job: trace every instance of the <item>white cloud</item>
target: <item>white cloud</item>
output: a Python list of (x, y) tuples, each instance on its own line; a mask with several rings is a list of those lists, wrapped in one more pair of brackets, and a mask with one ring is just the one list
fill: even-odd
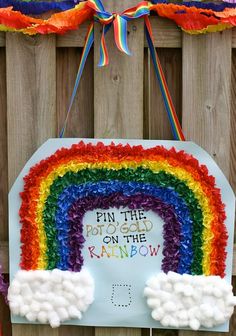
[(9, 303), (11, 311), (13, 314), (22, 316), (27, 318), (30, 322), (37, 321), (43, 324), (48, 323), (53, 327), (57, 327), (64, 321), (76, 318), (77, 319), (81, 319), (83, 313), (87, 310), (89, 306), (94, 300), (94, 283), (93, 279), (87, 270), (83, 269), (79, 272), (62, 271), (57, 269), (50, 271), (46, 270), (24, 271), (22, 270), (17, 272), (9, 288), (8, 295)]
[(208, 328), (221, 324), (229, 320), (234, 310), (234, 305), (236, 305), (236, 297), (233, 296), (232, 290), (232, 286), (228, 284), (225, 280), (217, 276), (194, 276), (185, 274), (181, 275), (170, 271), (168, 274), (160, 273), (148, 280), (143, 294), (147, 297), (147, 304), (152, 310), (152, 318), (160, 322), (163, 326), (179, 328), (184, 327), (189, 327), (195, 330), (199, 330), (200, 326)]

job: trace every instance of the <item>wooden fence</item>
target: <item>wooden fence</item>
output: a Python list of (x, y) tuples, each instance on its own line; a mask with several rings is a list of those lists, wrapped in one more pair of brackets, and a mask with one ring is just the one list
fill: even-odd
[[(63, 122), (72, 90), (81, 53), (87, 26), (85, 25), (77, 31), (63, 36), (44, 36), (30, 37), (15, 33), (0, 34), (0, 216), (1, 220), (0, 233), (0, 258), (4, 265), (4, 271), (8, 273), (8, 230), (7, 193), (9, 188), (25, 163), (35, 150), (48, 138), (57, 136)], [(154, 18), (152, 20), (155, 42), (167, 79), (171, 93), (187, 139), (195, 141), (212, 155), (229, 179), (234, 189), (236, 189), (236, 49), (236, 30), (199, 36), (191, 36), (181, 32), (171, 21)], [(101, 26), (96, 26), (94, 51), (89, 56), (78, 93), (69, 122), (66, 137), (137, 138), (162, 139), (171, 139), (170, 128), (145, 41), (143, 21), (139, 20), (129, 23), (128, 43), (133, 55), (129, 57), (122, 54), (115, 47), (112, 33), (108, 34), (107, 41), (111, 65), (105, 68), (97, 68)], [(4, 336), (58, 336), (148, 336), (150, 330), (114, 328), (73, 327), (65, 326), (55, 329), (45, 326), (21, 325), (10, 325), (7, 308), (1, 300), (0, 313), (0, 320), (3, 325)], [(119, 10), (135, 4), (137, 0), (104, 0), (107, 10)], [(196, 336), (197, 332), (153, 330), (153, 335), (163, 335)], [(236, 335), (236, 313), (231, 321), (230, 335)], [(236, 261), (232, 273), (236, 276)]]

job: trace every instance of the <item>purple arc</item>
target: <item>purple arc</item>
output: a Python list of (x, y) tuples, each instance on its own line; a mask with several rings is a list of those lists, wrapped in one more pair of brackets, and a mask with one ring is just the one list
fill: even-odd
[(146, 211), (151, 210), (159, 216), (164, 221), (163, 230), (164, 245), (162, 251), (163, 255), (162, 264), (162, 270), (166, 272), (170, 271), (177, 272), (180, 259), (180, 254), (179, 250), (181, 239), (181, 226), (175, 214), (174, 208), (170, 205), (165, 203), (156, 197), (140, 193), (128, 196), (124, 195), (121, 193), (113, 193), (112, 195), (95, 197), (91, 196), (78, 199), (71, 207), (68, 213), (70, 231), (69, 229), (69, 243), (71, 252), (69, 258), (69, 270), (79, 272), (83, 265), (84, 261), (82, 253), (82, 250), (84, 246), (85, 239), (83, 235), (83, 219), (86, 212), (92, 210), (99, 209), (106, 210), (112, 207), (117, 208), (126, 207), (133, 210), (141, 208)]

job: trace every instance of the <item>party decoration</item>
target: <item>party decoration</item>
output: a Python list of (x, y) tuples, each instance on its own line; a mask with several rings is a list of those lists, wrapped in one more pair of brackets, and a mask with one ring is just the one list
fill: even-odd
[[(139, 13), (138, 18), (149, 14), (154, 11), (158, 16), (167, 18), (173, 20), (180, 28), (189, 33), (194, 34), (221, 31), (235, 26), (236, 22), (235, 3), (228, 3), (218, 4), (199, 2), (195, 1), (191, 2), (172, 3), (165, 1), (155, 1), (151, 2), (145, 1), (138, 3), (135, 7), (125, 10), (121, 13), (110, 13), (105, 11), (100, 11), (101, 0), (87, 0), (79, 3), (73, 7), (72, 1), (67, 1), (52, 3), (47, 5), (43, 2), (28, 4), (28, 10), (26, 3), (19, 1), (6, 1), (1, 0), (0, 5), (3, 5), (0, 9), (0, 30), (5, 31), (17, 31), (22, 33), (31, 35), (39, 33), (42, 34), (56, 33), (60, 34), (68, 31), (77, 29), (84, 21), (95, 19), (106, 25), (114, 22), (115, 27), (119, 21), (128, 21), (138, 16), (132, 13)], [(62, 12), (51, 15), (48, 19), (35, 18), (27, 15), (28, 13), (37, 14), (45, 11), (47, 9), (58, 10)], [(148, 12), (142, 13), (142, 7), (147, 8)], [(123, 39), (127, 36), (124, 33)], [(9, 7), (5, 6), (9, 3)]]
[(4, 8), (11, 7), (15, 10), (27, 15), (29, 14), (33, 15), (37, 15), (48, 12), (49, 11), (64, 11), (75, 7), (75, 5), (81, 1), (77, 0), (54, 1), (46, 2), (48, 1), (42, 1), (10, 0), (0, 0), (0, 8)]
[[(10, 229), (17, 234), (11, 238), (11, 284), (8, 296), (12, 313), (33, 321), (50, 323), (53, 328), (73, 317), (72, 324), (150, 327), (189, 327), (194, 329), (218, 327), (214, 330), (227, 330), (227, 322), (232, 312), (235, 302), (229, 282), (231, 277), (234, 206), (234, 196), (228, 182), (212, 159), (199, 147), (190, 142), (121, 140), (111, 141), (63, 139), (52, 139), (47, 142), (35, 153), (19, 176), (10, 193)], [(211, 320), (206, 321), (204, 313), (212, 299), (214, 303)], [(13, 316), (13, 322), (27, 322), (21, 318)], [(175, 316), (168, 318), (174, 306)], [(187, 318), (180, 318), (191, 310)], [(146, 305), (143, 290), (148, 299)], [(152, 316), (148, 306), (153, 309)], [(141, 313), (142, 319), (136, 319)]]

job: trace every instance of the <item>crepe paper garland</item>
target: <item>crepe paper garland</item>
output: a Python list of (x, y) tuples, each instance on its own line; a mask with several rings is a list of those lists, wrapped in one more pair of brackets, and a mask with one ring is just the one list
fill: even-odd
[(50, 11), (54, 11), (59, 12), (68, 10), (75, 7), (76, 4), (80, 2), (79, 0), (74, 0), (56, 1), (52, 1), (48, 2), (44, 1), (31, 1), (9, 0), (0, 0), (0, 8), (12, 7), (14, 9), (13, 10), (21, 12), (22, 14), (29, 15), (29, 14), (33, 15), (37, 15)]
[[(82, 236), (82, 214), (75, 217), (80, 221), (80, 226), (76, 227), (77, 232), (73, 232), (73, 209), (81, 209), (80, 202), (85, 202), (87, 209), (95, 204), (88, 205), (88, 199), (98, 203), (101, 198), (105, 207), (105, 199), (109, 208), (109, 199), (118, 199), (117, 207), (128, 197), (135, 197), (149, 200), (150, 206), (159, 202), (164, 202), (170, 216), (174, 212), (181, 229), (181, 234), (176, 232), (176, 240), (178, 247), (177, 258), (173, 265), (168, 258), (168, 253), (173, 253), (171, 244), (165, 245), (168, 264), (163, 258), (163, 268), (165, 272), (173, 270), (181, 272), (187, 270), (191, 274), (219, 275), (223, 277), (225, 273), (225, 267), (227, 235), (226, 228), (224, 224), (225, 216), (224, 206), (221, 200), (220, 190), (215, 187), (214, 177), (209, 175), (206, 167), (199, 164), (197, 160), (183, 151), (178, 152), (173, 148), (169, 150), (159, 146), (149, 149), (144, 149), (140, 146), (105, 145), (101, 143), (94, 145), (81, 142), (68, 149), (62, 148), (54, 154), (33, 167), (25, 178), (24, 190), (21, 194), (22, 200), (20, 215), (22, 225), (21, 236), (22, 247), (21, 268), (27, 270), (60, 268), (62, 269), (77, 270), (82, 267), (81, 250), (84, 240)], [(185, 245), (183, 236), (183, 232), (191, 238), (188, 247), (190, 253), (184, 256)], [(104, 185), (102, 191), (94, 185), (94, 193), (89, 188), (90, 183), (101, 183), (105, 181), (111, 182)], [(82, 195), (74, 192), (67, 193), (68, 188), (81, 186)], [(73, 242), (73, 247), (66, 242), (73, 239), (79, 244), (76, 249)], [(115, 181), (122, 181), (128, 183), (119, 186)], [(114, 190), (111, 194), (112, 182), (114, 182)], [(82, 196), (86, 190), (92, 193)], [(164, 238), (169, 241), (167, 231)], [(61, 201), (62, 194), (67, 197)], [(135, 207), (135, 201), (129, 203)], [(139, 183), (145, 184), (142, 188)], [(169, 199), (164, 194), (164, 190)], [(60, 215), (64, 212), (64, 217)]]
[(184, 328), (189, 327), (194, 330), (198, 330), (202, 326), (206, 328), (211, 328), (217, 325), (224, 323), (229, 320), (233, 313), (236, 302), (236, 296), (233, 296), (232, 290), (232, 286), (228, 284), (225, 280), (214, 276), (193, 276), (186, 274), (180, 275), (170, 271), (168, 274), (159, 273), (148, 280), (143, 294), (147, 297), (147, 304), (152, 310), (151, 314), (153, 319), (160, 322), (162, 326), (172, 328)]
[[(145, 1), (138, 4), (133, 10), (138, 8), (143, 5), (148, 6), (150, 11), (155, 11), (159, 16), (168, 18), (176, 22), (177, 25), (186, 32), (194, 34), (219, 31), (236, 26), (236, 10), (234, 5), (233, 8), (227, 6), (221, 11), (204, 8), (205, 4), (200, 8), (201, 2), (197, 6), (193, 6), (181, 4), (169, 3), (160, 3), (154, 4)], [(77, 29), (83, 21), (91, 20), (96, 13), (94, 9), (91, 8), (91, 1), (87, 0), (87, 1), (80, 3), (73, 8), (59, 13), (53, 14), (50, 18), (45, 20), (28, 16), (16, 11), (9, 7), (0, 9), (0, 30), (5, 31), (16, 31), (32, 35), (39, 33), (42, 34), (56, 33), (61, 34), (71, 30)], [(130, 9), (126, 9), (121, 15), (122, 17), (129, 13)], [(113, 13), (113, 21), (117, 15)]]
[[(181, 2), (175, 2), (175, 4), (181, 5), (181, 4), (188, 7), (194, 7), (204, 9), (211, 9), (218, 12), (222, 11), (227, 8), (235, 8), (235, 7), (234, 3), (230, 3), (230, 1), (224, 2), (226, 3), (212, 2), (194, 1), (183, 1)], [(169, 1), (163, 0), (152, 0), (151, 3), (156, 4), (162, 3), (165, 4), (171, 3)]]
[[(81, 0), (72, 0), (52, 1), (48, 2), (44, 1), (9, 0), (0, 0), (0, 8), (13, 7), (13, 9), (27, 15), (31, 14), (38, 15), (50, 11), (54, 11), (59, 12), (68, 10), (74, 8)], [(205, 9), (212, 9), (215, 11), (221, 11), (227, 8), (235, 8), (235, 1), (231, 0), (225, 1), (225, 3), (221, 4), (197, 2), (198, 1), (187, 2), (180, 3), (188, 7), (195, 7)], [(167, 4), (170, 2), (163, 0), (159, 1), (152, 0), (152, 4), (163, 3)]]

